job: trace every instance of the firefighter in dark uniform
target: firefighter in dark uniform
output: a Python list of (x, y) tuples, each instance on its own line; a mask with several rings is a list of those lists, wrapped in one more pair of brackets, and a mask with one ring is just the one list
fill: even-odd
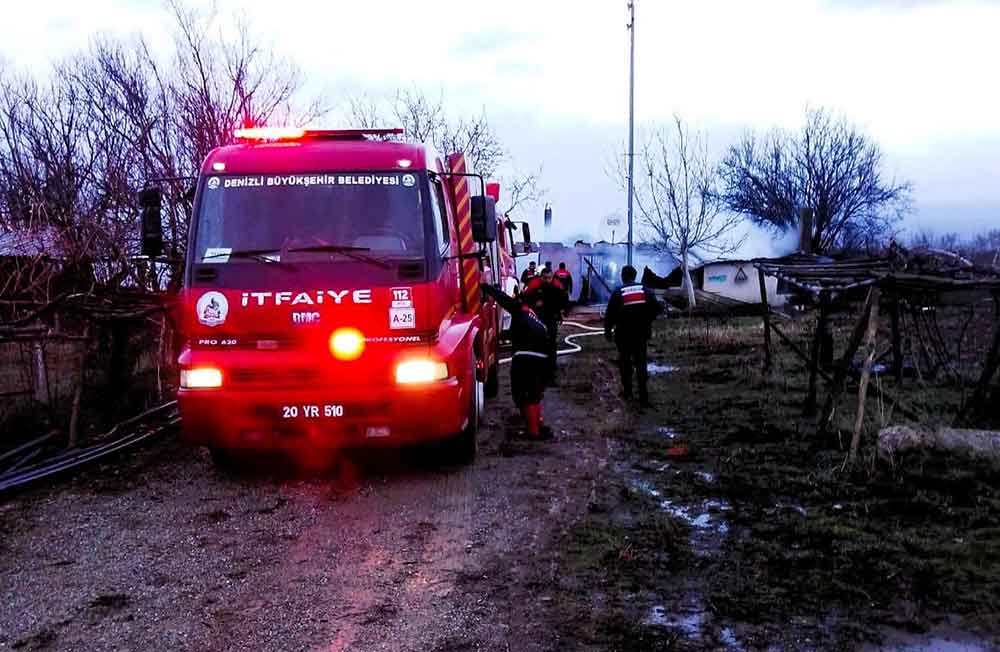
[(571, 272), (566, 267), (566, 262), (560, 262), (558, 269), (554, 274), (557, 281), (559, 281), (565, 290), (568, 298), (572, 294), (573, 282), (573, 278)]
[(652, 292), (636, 283), (637, 271), (631, 266), (626, 266), (622, 269), (621, 276), (623, 286), (612, 293), (606, 311), (604, 324), (606, 339), (615, 342), (618, 349), (622, 384), (622, 395), (627, 399), (632, 399), (632, 375), (634, 366), (638, 382), (638, 392), (640, 404), (645, 407), (650, 406), (647, 385), (647, 343), (651, 336), (651, 325), (662, 309)]
[(556, 280), (550, 267), (542, 268), (541, 275), (529, 282), (522, 292), (524, 300), (535, 312), (547, 328), (549, 340), (549, 363), (547, 381), (550, 386), (556, 386), (556, 368), (558, 327), (567, 304), (567, 294), (562, 285)]
[(482, 291), (496, 300), (503, 309), (510, 313), (512, 318), (510, 331), (513, 350), (511, 365), (511, 389), (513, 401), (524, 417), (528, 438), (544, 440), (553, 438), (552, 429), (544, 425), (542, 414), (542, 401), (548, 369), (548, 355), (549, 339), (546, 327), (530, 307), (523, 301), (510, 297), (494, 286), (482, 284)]
[(533, 279), (537, 276), (537, 269), (535, 261), (530, 261), (528, 266), (522, 273), (520, 278), (522, 287), (525, 286)]

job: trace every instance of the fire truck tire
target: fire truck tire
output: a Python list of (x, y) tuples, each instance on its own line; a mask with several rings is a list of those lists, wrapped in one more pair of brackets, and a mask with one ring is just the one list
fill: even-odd
[(488, 371), (484, 389), (485, 397), (491, 399), (496, 397), (499, 392), (499, 364), (495, 361)]
[(462, 465), (471, 464), (475, 459), (478, 449), (478, 434), (480, 422), (480, 410), (481, 398), (484, 388), (482, 383), (473, 376), (469, 410), (468, 422), (465, 428), (459, 433), (446, 440), (446, 456), (451, 463)]
[(210, 447), (209, 451), (214, 467), (222, 471), (229, 471), (234, 469), (237, 465), (237, 458), (233, 451), (224, 448)]

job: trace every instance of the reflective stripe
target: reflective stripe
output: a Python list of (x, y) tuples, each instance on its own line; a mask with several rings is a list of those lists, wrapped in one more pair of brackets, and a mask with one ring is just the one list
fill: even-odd
[(535, 352), (531, 351), (518, 351), (513, 354), (513, 357), (524, 356), (536, 357), (541, 358), (548, 358), (549, 356), (548, 354)]
[[(458, 234), (459, 253), (465, 255), (474, 254), (476, 247), (472, 237), (471, 222), (471, 199), (467, 180), (462, 176), (452, 176), (449, 181), (456, 213)], [(478, 261), (470, 257), (460, 260), (461, 278), (464, 294), (463, 298), (469, 313), (477, 313), (480, 308), (480, 278)], [(447, 160), (449, 170), (458, 174), (466, 173), (466, 161), (463, 154), (456, 153), (449, 156)]]
[(626, 305), (633, 305), (643, 303), (645, 303), (645, 293), (642, 286), (638, 285), (629, 286), (623, 287), (621, 291), (623, 302)]

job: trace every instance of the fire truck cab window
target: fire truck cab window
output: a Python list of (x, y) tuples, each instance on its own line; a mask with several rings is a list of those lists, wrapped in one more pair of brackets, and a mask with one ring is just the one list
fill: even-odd
[(436, 180), (431, 181), (432, 193), (431, 205), (434, 216), (434, 226), (438, 240), (439, 248), (442, 252), (449, 247), (450, 241), (447, 212), (445, 206), (442, 184)]
[[(293, 248), (321, 245), (359, 247), (381, 256), (424, 257), (424, 225), (420, 177), (413, 173), (379, 172), (296, 175), (209, 176), (204, 185), (198, 214), (196, 248), (200, 256), (231, 250), (279, 250), (283, 259), (324, 261), (333, 260), (328, 252), (288, 252)], [(215, 262), (246, 263), (246, 258), (232, 258)]]

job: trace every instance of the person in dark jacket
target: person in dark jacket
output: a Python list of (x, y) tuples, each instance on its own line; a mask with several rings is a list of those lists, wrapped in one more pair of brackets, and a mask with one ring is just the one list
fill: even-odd
[(554, 276), (564, 288), (567, 295), (567, 299), (572, 295), (573, 281), (572, 275), (566, 267), (565, 262), (560, 262), (558, 269), (554, 274)]
[(543, 268), (539, 277), (529, 282), (523, 290), (524, 301), (530, 305), (537, 315), (546, 326), (549, 338), (549, 371), (547, 380), (550, 386), (557, 386), (556, 375), (557, 341), (558, 328), (567, 304), (567, 295), (564, 288), (554, 277), (551, 268)]
[(548, 366), (548, 356), (549, 338), (545, 324), (541, 321), (528, 304), (521, 300), (509, 296), (496, 287), (484, 283), (482, 291), (496, 300), (512, 317), (510, 332), (513, 350), (511, 365), (511, 390), (513, 401), (525, 419), (528, 438), (551, 439), (553, 435), (551, 428), (545, 426), (542, 414), (542, 403)]
[(634, 366), (638, 382), (639, 403), (644, 407), (650, 405), (647, 387), (647, 345), (651, 335), (651, 324), (660, 313), (661, 307), (651, 291), (636, 283), (637, 271), (631, 266), (626, 266), (622, 269), (621, 276), (623, 286), (613, 292), (609, 300), (604, 320), (605, 336), (610, 341), (614, 341), (618, 350), (622, 387), (622, 394), (627, 400), (632, 398), (632, 375)]
[(532, 279), (536, 278), (538, 274), (537, 272), (536, 261), (530, 261), (528, 267), (525, 269), (523, 271), (520, 278), (522, 287), (526, 286)]

